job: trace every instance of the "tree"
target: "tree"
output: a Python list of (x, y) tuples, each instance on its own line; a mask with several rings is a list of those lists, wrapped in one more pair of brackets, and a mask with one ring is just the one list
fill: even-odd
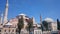
[(60, 30), (60, 23), (58, 18), (57, 21), (57, 29)]
[(21, 30), (22, 29), (24, 25), (23, 20), (23, 18), (22, 15), (20, 19), (18, 19), (18, 23), (17, 26), (18, 24), (19, 34), (20, 34)]
[(42, 24), (42, 31), (47, 31), (48, 29), (48, 23), (45, 21), (43, 21)]
[(30, 34), (30, 29), (32, 28), (33, 24), (32, 20), (30, 18), (28, 22), (28, 26), (29, 34)]

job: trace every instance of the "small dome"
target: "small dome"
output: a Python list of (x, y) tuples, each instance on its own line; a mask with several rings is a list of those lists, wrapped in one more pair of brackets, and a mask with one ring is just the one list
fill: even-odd
[(22, 15), (26, 16), (26, 15), (22, 13), (18, 15)]
[(50, 22), (54, 22), (54, 20), (50, 18), (47, 18), (43, 20), (46, 20), (44, 21)]

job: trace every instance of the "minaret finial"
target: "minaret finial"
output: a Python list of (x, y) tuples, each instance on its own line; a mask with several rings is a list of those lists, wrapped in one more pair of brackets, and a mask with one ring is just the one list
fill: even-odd
[(6, 0), (6, 7), (8, 7), (8, 0)]

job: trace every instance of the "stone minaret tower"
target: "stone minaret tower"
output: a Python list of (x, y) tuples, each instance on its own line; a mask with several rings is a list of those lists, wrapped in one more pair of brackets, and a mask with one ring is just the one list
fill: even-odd
[(0, 24), (1, 22), (1, 15), (0, 17)]
[(6, 3), (4, 15), (4, 21), (3, 21), (5, 25), (7, 23), (7, 19), (8, 13), (8, 0), (6, 0)]
[(42, 16), (40, 14), (40, 24), (42, 24)]
[(1, 14), (1, 23), (2, 25), (3, 15), (3, 14)]
[(33, 24), (35, 24), (35, 18), (33, 17), (32, 16)]

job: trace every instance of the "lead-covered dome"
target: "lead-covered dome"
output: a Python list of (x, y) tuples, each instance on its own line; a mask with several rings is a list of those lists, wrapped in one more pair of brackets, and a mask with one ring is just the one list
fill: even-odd
[(20, 15), (27, 16), (25, 14), (21, 13), (22, 14), (18, 14)]
[(47, 18), (43, 20), (49, 22), (53, 22), (55, 21), (51, 18)]

